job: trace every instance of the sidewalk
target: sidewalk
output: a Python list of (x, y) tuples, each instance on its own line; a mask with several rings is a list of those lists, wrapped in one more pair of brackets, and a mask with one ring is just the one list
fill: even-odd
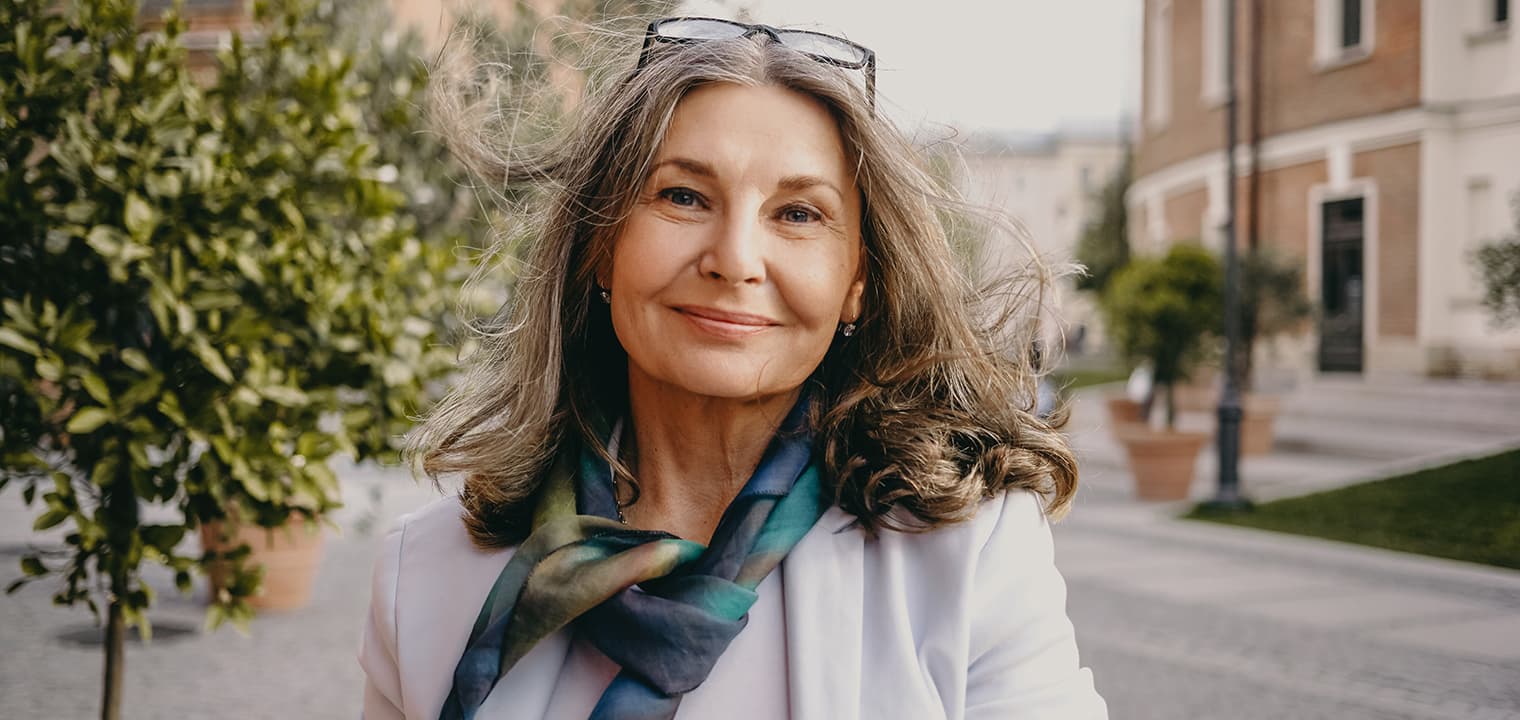
[[(1068, 609), (1077, 629), (1084, 664), (1091, 667), (1115, 719), (1343, 719), (1520, 718), (1520, 572), (1277, 534), (1172, 519), (1181, 506), (1140, 504), (1130, 499), (1128, 478), (1090, 399), (1079, 402), (1071, 430), (1082, 460), (1083, 482), (1072, 517), (1055, 527), (1057, 560), (1069, 583)], [(330, 537), (311, 607), (298, 612), (260, 616), (246, 639), (227, 627), (215, 633), (200, 633), (205, 589), (188, 598), (177, 595), (167, 572), (148, 575), (160, 592), (153, 645), (128, 645), (124, 718), (218, 719), (355, 718), (363, 682), (354, 654), (369, 597), (368, 580), (379, 534), (395, 516), (429, 501), (433, 491), (414, 485), (404, 471), (360, 467), (341, 470), (349, 509), (334, 518), (345, 533)], [(1424, 389), (1389, 401), (1379, 393), (1358, 405), (1355, 389), (1315, 391), (1313, 405), (1290, 404), (1297, 421), (1315, 429), (1307, 436), (1288, 424), (1288, 451), (1246, 464), (1247, 489), (1260, 496), (1307, 486), (1332, 486), (1391, 465), (1428, 461), (1432, 454), (1472, 452), (1520, 437), (1507, 423), (1505, 389), (1480, 388), (1465, 395), (1437, 387), (1435, 395), (1471, 406), (1442, 412), (1487, 423), (1462, 434), (1431, 430)], [(49, 581), (0, 598), (0, 691), (5, 717), (98, 718), (102, 648), (79, 642), (95, 634), (86, 608), (53, 608)], [(31, 542), (30, 519), (14, 489), (0, 493), (0, 585), (18, 577), (17, 556)], [(1201, 461), (1197, 492), (1206, 497), (1212, 483), (1211, 470)], [(366, 524), (371, 488), (384, 488), (383, 501)], [(1323, 418), (1330, 410), (1342, 415), (1341, 423)], [(1365, 452), (1348, 458), (1356, 442)]]
[[(1058, 563), (1069, 582), (1069, 612), (1078, 630), (1080, 648), (1116, 718), (1520, 718), (1520, 572), (1315, 539), (1174, 519), (1188, 503), (1145, 505), (1132, 500), (1121, 450), (1109, 439), (1098, 390), (1078, 396), (1070, 429), (1082, 463), (1084, 483), (1072, 517), (1055, 528)], [(1516, 445), (1520, 432), (1519, 386), (1427, 386), (1369, 395), (1360, 383), (1330, 383), (1291, 397), (1286, 404), (1279, 452), (1242, 464), (1243, 488), (1255, 498), (1278, 497), (1331, 487)], [(1207, 498), (1215, 484), (1212, 447), (1200, 464), (1193, 497)], [(1208, 417), (1190, 416), (1186, 422), (1207, 427)]]
[(1069, 612), (1078, 631), (1079, 646), (1116, 718), (1316, 718), (1335, 719), (1520, 718), (1520, 573), (1363, 547), (1169, 518), (1181, 508), (1080, 507), (1056, 529), (1057, 560), (1069, 583)]

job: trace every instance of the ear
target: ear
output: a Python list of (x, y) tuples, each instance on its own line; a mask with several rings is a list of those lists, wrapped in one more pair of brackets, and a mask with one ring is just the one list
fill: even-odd
[(863, 308), (862, 298), (865, 285), (865, 280), (863, 276), (855, 280), (849, 287), (841, 312), (840, 323), (853, 323), (860, 319)]

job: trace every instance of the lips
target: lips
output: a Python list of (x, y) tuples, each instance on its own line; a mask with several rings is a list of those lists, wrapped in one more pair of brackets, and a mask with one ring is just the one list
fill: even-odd
[(764, 316), (697, 306), (677, 306), (673, 308), (685, 318), (691, 326), (703, 333), (724, 339), (735, 339), (753, 336), (779, 324), (779, 322)]

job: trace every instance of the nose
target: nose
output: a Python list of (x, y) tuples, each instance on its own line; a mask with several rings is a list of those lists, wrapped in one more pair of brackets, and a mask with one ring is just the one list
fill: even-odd
[(766, 276), (765, 248), (766, 230), (755, 213), (733, 213), (723, 219), (722, 223), (714, 227), (710, 242), (699, 262), (699, 271), (704, 277), (736, 285), (764, 283)]

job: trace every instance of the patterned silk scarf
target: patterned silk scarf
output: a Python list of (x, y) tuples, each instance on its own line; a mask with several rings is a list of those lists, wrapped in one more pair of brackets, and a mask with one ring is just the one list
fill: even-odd
[(590, 720), (670, 720), (684, 695), (699, 686), (744, 624), (760, 583), (815, 524), (826, 508), (817, 467), (811, 461), (811, 439), (804, 431), (805, 397), (794, 407), (743, 490), (725, 512), (708, 547), (662, 532), (631, 529), (617, 522), (610, 466), (585, 448), (557, 463), (546, 479), (535, 511), (533, 530), (501, 572), (480, 611), (454, 675), (454, 685), (440, 715), (441, 720), (472, 719), (498, 680), (540, 640), (574, 622), (579, 633), (622, 667), (590, 715)]

